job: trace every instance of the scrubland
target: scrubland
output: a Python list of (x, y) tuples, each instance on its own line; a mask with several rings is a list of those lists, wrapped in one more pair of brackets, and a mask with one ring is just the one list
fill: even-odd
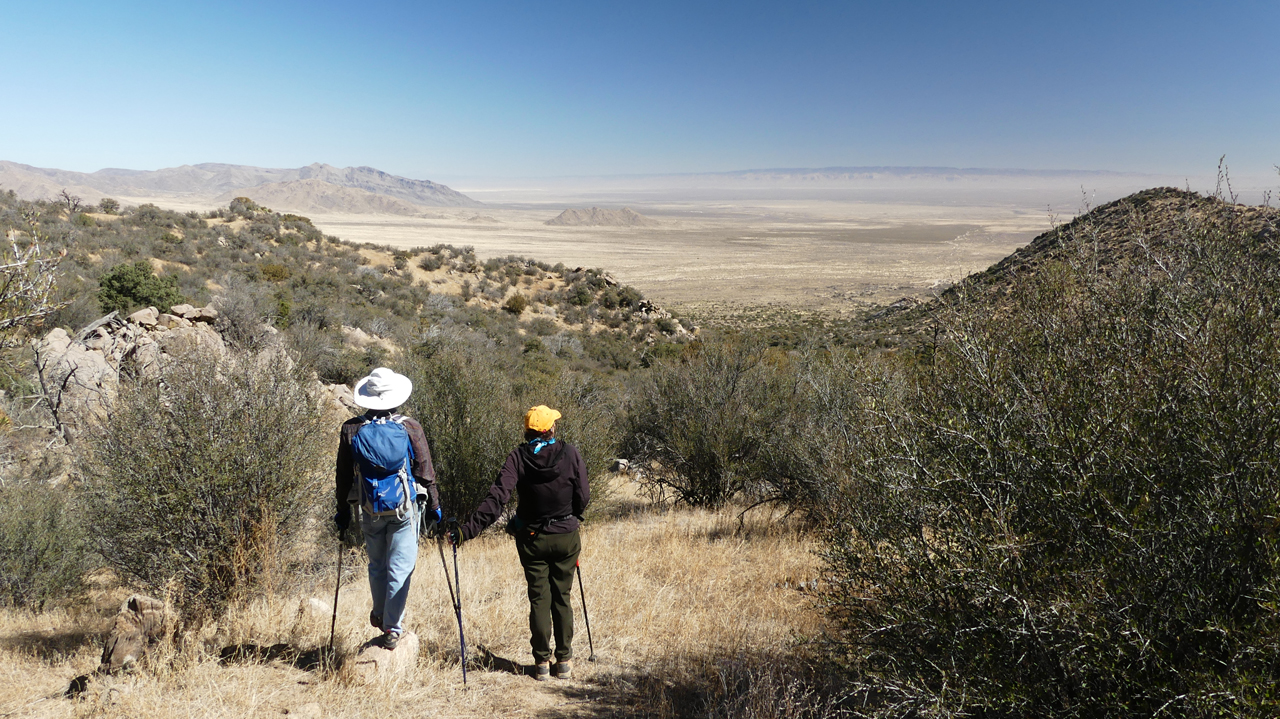
[[(593, 664), (576, 586), (575, 679), (540, 683), (520, 673), (530, 661), (523, 576), (508, 536), (493, 530), (462, 547), (458, 554), (465, 628), (472, 665), (464, 688), (458, 661), (458, 637), (435, 541), (423, 539), (414, 578), (406, 626), (423, 640), (415, 672), (388, 685), (359, 686), (323, 669), (302, 670), (285, 660), (220, 663), (217, 651), (229, 645), (287, 643), (303, 651), (327, 645), (336, 566), (336, 542), (328, 563), (310, 576), (279, 578), (287, 589), (237, 602), (217, 625), (205, 627), (201, 639), (187, 647), (159, 646), (137, 671), (97, 681), (79, 700), (60, 697), (72, 678), (96, 668), (106, 618), (124, 592), (114, 589), (85, 606), (36, 614), (9, 609), (0, 614), (0, 679), (9, 689), (0, 703), (0, 715), (43, 717), (174, 717), (277, 716), (318, 710), (320, 716), (351, 717), (422, 716), (670, 716), (687, 714), (688, 703), (713, 702), (717, 686), (707, 680), (791, 651), (820, 632), (821, 622), (810, 591), (819, 575), (813, 539), (768, 510), (753, 510), (740, 521), (737, 510), (672, 509), (636, 496), (635, 485), (620, 477), (614, 497), (583, 530), (582, 570), (597, 660)], [(370, 603), (360, 550), (348, 550), (338, 607), (337, 646), (345, 657), (374, 634), (366, 622)]]
[[(1265, 717), (1280, 712), (1280, 479), (1280, 210), (1158, 187), (1088, 211), (923, 304), (885, 307), (840, 327), (761, 312), (753, 321), (685, 336), (595, 273), (514, 260), (488, 265), (465, 251), (417, 252), (411, 259), (486, 279), (501, 292), (551, 269), (545, 305), (576, 312), (572, 333), (465, 296), (444, 299), (393, 265), (361, 270), (357, 249), (251, 210), (263, 227), (238, 234), (230, 251), (205, 231), (211, 218), (144, 213), (192, 229), (191, 245), (152, 236), (150, 248), (193, 254), (185, 291), (234, 300), (236, 279), (212, 288), (205, 264), (250, 281), (248, 297), (279, 302), (282, 295), (355, 322), (383, 320), (400, 352), (368, 352), (334, 365), (336, 330), (253, 301), (229, 331), (272, 322), (283, 332), (240, 335), (208, 382), (194, 381), (176, 364), (152, 376), (123, 377), (115, 415), (70, 448), (65, 472), (10, 460), (0, 510), (5, 640), (0, 669), (17, 689), (2, 711), (26, 715), (301, 714), (921, 718)], [(311, 480), (281, 484), (279, 507), (311, 504), (287, 537), (275, 511), (223, 542), (177, 545), (166, 573), (119, 557), (158, 530), (199, 526), (223, 532), (253, 513), (234, 492), (236, 478), (271, 465), (280, 453), (235, 440), (248, 418), (230, 390), (263, 353), (281, 360), (279, 384), (305, 398), (324, 375), (339, 379), (385, 359), (415, 379), (409, 412), (424, 421), (449, 511), (467, 512), (518, 435), (514, 418), (538, 396), (562, 404), (565, 436), (584, 448), (600, 501), (586, 524), (583, 568), (599, 663), (581, 662), (573, 682), (534, 684), (514, 666), (525, 659), (524, 598), (511, 547), (502, 535), (482, 537), (460, 550), (466, 627), (479, 662), (463, 691), (438, 554), (422, 554), (409, 624), (424, 640), (415, 673), (396, 688), (365, 688), (285, 660), (219, 663), (212, 654), (228, 646), (279, 644), (305, 653), (324, 643), (337, 550), (328, 526), (326, 462), (301, 455), (279, 462), (283, 475)], [(126, 586), (171, 596), (181, 620), (137, 671), (99, 680), (77, 700), (56, 698), (65, 682), (95, 665), (94, 635)], [(111, 534), (84, 504), (106, 489), (169, 486), (164, 513), (142, 513), (135, 533)], [(341, 649), (347, 653), (369, 634), (358, 560), (352, 555), (341, 600)], [(223, 429), (186, 462), (182, 450), (144, 451), (188, 427), (184, 407)], [(641, 471), (634, 484), (606, 482), (602, 467), (620, 455)], [(87, 288), (111, 270), (87, 254), (72, 260)], [(40, 394), (11, 376), (7, 407)], [(51, 228), (75, 227), (74, 215), (46, 206)], [(319, 266), (358, 277), (359, 282), (317, 282)], [(138, 457), (112, 463), (111, 446), (144, 448)], [(13, 428), (3, 446), (12, 456), (30, 429)], [(48, 538), (81, 537), (75, 553)], [(70, 231), (49, 242), (78, 243)], [(585, 625), (574, 648), (584, 658)]]

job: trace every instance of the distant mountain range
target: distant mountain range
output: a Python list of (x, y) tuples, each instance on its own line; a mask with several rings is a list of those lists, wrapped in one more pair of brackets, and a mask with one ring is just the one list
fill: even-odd
[(342, 212), (385, 212), (390, 210), (397, 214), (412, 214), (412, 207), (470, 207), (482, 204), (442, 184), (396, 176), (370, 167), (337, 168), (320, 162), (296, 169), (278, 169), (216, 163), (207, 163), (150, 171), (107, 169), (87, 173), (41, 168), (0, 160), (0, 189), (12, 189), (26, 199), (52, 198), (64, 189), (89, 201), (95, 201), (107, 196), (125, 200), (174, 198), (212, 202), (241, 195), (267, 202), (273, 209)]

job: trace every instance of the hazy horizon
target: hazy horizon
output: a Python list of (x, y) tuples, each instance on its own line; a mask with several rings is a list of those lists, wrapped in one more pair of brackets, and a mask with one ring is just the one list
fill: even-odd
[(1280, 6), (1260, 1), (1221, 6), (1186, 2), (1077, 3), (1066, 7), (1015, 3), (723, 2), (616, 4), (482, 2), (431, 6), (394, 0), (353, 6), (335, 2), (220, 3), (216, 6), (146, 2), (107, 4), (74, 1), (7, 7), (7, 40), (0, 48), (10, 92), (22, 105), (0, 117), (0, 157), (33, 166), (88, 172), (103, 168), (163, 168), (204, 160), (268, 167), (299, 167), (320, 159), (337, 167), (367, 165), (404, 177), (436, 179), (637, 175), (724, 172), (756, 168), (899, 166), (1077, 168), (1180, 176), (1210, 174), (1223, 154), (1237, 176), (1266, 175), (1280, 159), (1280, 139), (1273, 130), (1280, 99), (1272, 74), (1280, 53), (1269, 32), (1280, 23)]

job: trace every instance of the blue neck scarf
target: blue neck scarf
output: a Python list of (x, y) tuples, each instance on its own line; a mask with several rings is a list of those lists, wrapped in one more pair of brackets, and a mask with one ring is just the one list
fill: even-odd
[(556, 440), (554, 437), (548, 440), (538, 437), (528, 442), (533, 448), (532, 450), (534, 454), (538, 454), (540, 450), (549, 445), (555, 444)]

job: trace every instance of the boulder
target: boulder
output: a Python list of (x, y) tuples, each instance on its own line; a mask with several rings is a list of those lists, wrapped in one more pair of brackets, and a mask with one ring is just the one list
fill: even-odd
[(149, 307), (129, 315), (128, 321), (132, 323), (148, 327), (156, 326), (159, 314), (155, 307)]
[(200, 311), (192, 305), (184, 303), (176, 305), (170, 308), (170, 313), (179, 317), (190, 319)]
[(157, 326), (169, 329), (172, 329), (192, 326), (192, 322), (182, 317), (173, 314), (163, 313), (158, 316), (157, 321)]
[[(37, 366), (51, 392), (51, 399), (59, 409), (63, 421), (74, 429), (77, 423), (73, 418), (102, 414), (114, 400), (118, 385), (118, 371), (103, 353), (76, 342), (70, 341), (66, 332), (56, 328), (37, 344)], [(95, 334), (93, 340), (96, 344), (105, 345), (111, 341), (109, 334), (106, 338)]]
[(163, 352), (172, 356), (182, 356), (194, 351), (209, 352), (221, 356), (225, 350), (225, 345), (220, 334), (209, 325), (204, 323), (200, 323), (187, 327), (178, 327), (158, 336), (157, 340)]
[(115, 618), (112, 630), (105, 641), (98, 672), (110, 674), (128, 668), (141, 659), (148, 646), (159, 640), (163, 634), (167, 614), (164, 602), (142, 595), (132, 595), (124, 602)]
[(210, 305), (196, 310), (195, 315), (187, 318), (195, 322), (199, 322), (212, 323), (216, 321), (219, 315), (216, 309)]
[(410, 675), (414, 670), (419, 651), (419, 639), (414, 632), (406, 632), (400, 637), (396, 650), (390, 651), (373, 644), (372, 640), (363, 645), (355, 656), (344, 665), (354, 682), (366, 684), (385, 680), (393, 677)]

